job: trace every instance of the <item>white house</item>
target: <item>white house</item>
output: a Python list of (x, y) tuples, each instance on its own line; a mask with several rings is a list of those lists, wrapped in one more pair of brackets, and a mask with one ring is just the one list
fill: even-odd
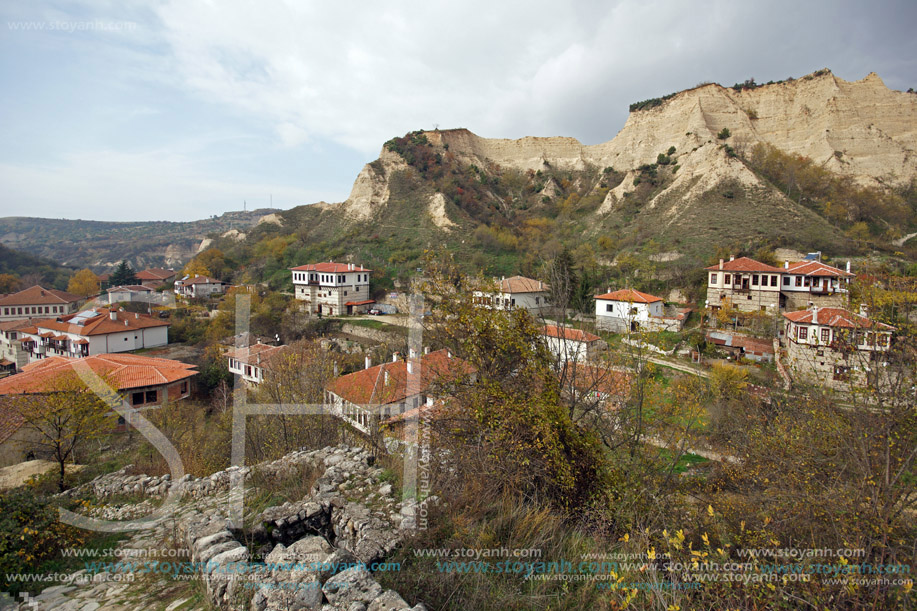
[(850, 385), (861, 386), (884, 369), (884, 354), (890, 348), (894, 327), (868, 319), (843, 309), (813, 306), (808, 309), (784, 314), (787, 361), (794, 376), (814, 384), (821, 384), (829, 387), (846, 389)]
[(174, 282), (174, 291), (176, 295), (191, 298), (205, 297), (214, 294), (223, 294), (228, 286), (228, 283), (206, 276), (195, 275), (193, 278), (186, 276)]
[(547, 346), (552, 353), (563, 361), (579, 361), (591, 359), (607, 348), (607, 344), (598, 336), (578, 329), (553, 325), (546, 325), (543, 329), (541, 334)]
[(365, 369), (335, 378), (326, 388), (325, 399), (333, 414), (365, 434), (373, 434), (381, 422), (423, 405), (431, 406), (442, 397), (438, 396), (438, 385), (474, 374), (474, 368), (464, 360), (456, 358), (448, 350), (439, 350), (421, 356), (413, 355), (402, 361), (396, 352), (392, 362), (371, 367), (367, 356)]
[(841, 307), (846, 305), (849, 284), (854, 275), (850, 271), (849, 260), (845, 271), (815, 260), (808, 260), (794, 263), (785, 262), (781, 284), (781, 308), (791, 310), (807, 307), (811, 304), (823, 307)]
[(56, 316), (68, 314), (77, 311), (84, 298), (67, 292), (51, 289), (46, 289), (36, 285), (24, 290), (6, 296), (0, 299), (0, 320), (7, 320), (20, 319), (39, 316)]
[(151, 297), (155, 292), (152, 288), (142, 285), (125, 285), (107, 289), (109, 304), (114, 305), (121, 302), (140, 302), (147, 303), (151, 301)]
[(225, 353), (228, 363), (228, 370), (232, 373), (238, 375), (248, 383), (257, 385), (264, 381), (266, 372), (268, 371), (273, 360), (283, 353), (288, 346), (276, 346), (266, 345), (259, 342), (250, 346), (231, 349)]
[(121, 310), (98, 308), (52, 319), (34, 320), (31, 326), (17, 330), (23, 349), (29, 353), (29, 363), (52, 356), (85, 357), (100, 354), (118, 353), (166, 345), (168, 341), (168, 328), (170, 323), (148, 315), (126, 312)]
[(662, 298), (630, 289), (623, 289), (595, 296), (596, 308), (596, 324), (597, 328), (614, 332), (637, 331), (640, 327), (655, 329), (662, 322), (664, 311), (664, 302)]
[(305, 302), (310, 312), (327, 315), (357, 314), (368, 311), (375, 301), (370, 298), (370, 278), (372, 271), (355, 264), (327, 262), (299, 266), (291, 269), (295, 298)]
[(549, 292), (551, 287), (541, 281), (521, 276), (514, 276), (509, 278), (502, 277), (496, 287), (496, 292), (484, 291), (474, 291), (472, 298), (475, 305), (493, 309), (510, 310), (521, 308), (528, 310), (534, 314), (545, 312), (550, 308)]

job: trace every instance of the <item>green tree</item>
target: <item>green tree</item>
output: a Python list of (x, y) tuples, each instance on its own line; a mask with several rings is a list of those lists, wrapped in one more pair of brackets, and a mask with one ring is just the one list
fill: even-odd
[(121, 286), (135, 284), (138, 282), (134, 271), (126, 260), (122, 260), (111, 276), (109, 282), (111, 286)]

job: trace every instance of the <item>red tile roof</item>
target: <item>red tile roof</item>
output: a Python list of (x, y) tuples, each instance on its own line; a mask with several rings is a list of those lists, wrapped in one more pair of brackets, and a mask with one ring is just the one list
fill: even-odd
[(5, 395), (53, 392), (56, 380), (75, 372), (79, 375), (89, 370), (110, 380), (119, 390), (164, 385), (189, 378), (197, 374), (192, 365), (173, 360), (129, 354), (103, 354), (83, 358), (51, 357), (23, 366), (22, 372), (0, 380), (0, 395)]
[(329, 263), (323, 263), (309, 264), (292, 268), (291, 271), (313, 271), (323, 273), (367, 272), (373, 271), (354, 264), (327, 262)]
[(245, 364), (258, 364), (269, 361), (272, 358), (286, 351), (289, 346), (275, 346), (259, 343), (250, 346), (230, 349), (223, 355), (227, 358), (233, 358)]
[(620, 301), (630, 303), (652, 303), (664, 300), (659, 297), (644, 293), (631, 289), (622, 289), (600, 295), (595, 296), (594, 299), (601, 300)]
[[(407, 396), (407, 361), (400, 360), (396, 362), (387, 363), (338, 377), (327, 386), (328, 390), (343, 399), (357, 405), (382, 405), (403, 401)], [(436, 383), (454, 380), (464, 375), (469, 375), (474, 372), (473, 366), (461, 359), (449, 356), (446, 350), (439, 350), (423, 356), (420, 362), (421, 379), (419, 392), (425, 392)], [(386, 383), (386, 373), (388, 373), (388, 382)]]
[[(740, 257), (733, 260), (724, 262), (721, 271), (740, 272), (756, 272), (779, 273), (783, 273), (785, 270), (768, 265), (747, 257)], [(719, 263), (705, 269), (715, 271), (720, 271)]]
[(527, 293), (544, 292), (550, 290), (550, 286), (538, 280), (516, 275), (509, 278), (503, 278), (500, 283), (499, 287), (501, 292), (506, 293)]
[(797, 324), (809, 324), (833, 327), (856, 328), (866, 329), (873, 328), (880, 330), (895, 330), (892, 326), (877, 322), (850, 312), (844, 309), (824, 307), (826, 308), (808, 309), (795, 312), (785, 313), (784, 317)]
[[(145, 314), (136, 314), (123, 311), (116, 311), (117, 320), (110, 320), (110, 308), (96, 308), (96, 316), (86, 317), (87, 311), (61, 317), (55, 320), (49, 319), (36, 322), (36, 332), (46, 330), (69, 333), (81, 336), (91, 336), (150, 328), (168, 326), (170, 323)], [(80, 325), (71, 322), (77, 319), (85, 320), (84, 324)], [(24, 328), (24, 333), (36, 333)], [(43, 337), (45, 332), (41, 332)]]
[(205, 276), (196, 276), (196, 277), (188, 279), (178, 281), (181, 285), (185, 286), (197, 284), (226, 284), (225, 282), (212, 278)]
[(818, 276), (841, 277), (851, 278), (855, 275), (839, 269), (817, 261), (800, 261), (802, 262), (791, 263), (788, 267), (784, 269), (784, 273), (790, 273), (799, 275)]
[(45, 289), (37, 285), (10, 295), (0, 300), (0, 307), (5, 306), (34, 305), (52, 305), (73, 303), (83, 300), (83, 297), (58, 290), (52, 289)]
[(144, 280), (148, 281), (153, 280), (162, 281), (174, 276), (176, 272), (159, 268), (151, 268), (136, 273), (135, 277), (140, 280)]
[(587, 343), (600, 340), (600, 337), (591, 333), (578, 329), (567, 327), (562, 328), (554, 325), (547, 325), (543, 328), (542, 335), (555, 338), (561, 338), (565, 340), (583, 342)]
[(353, 306), (366, 305), (370, 304), (375, 303), (375, 300), (369, 299), (371, 300), (355, 301), (350, 301), (345, 303), (344, 305), (347, 306)]

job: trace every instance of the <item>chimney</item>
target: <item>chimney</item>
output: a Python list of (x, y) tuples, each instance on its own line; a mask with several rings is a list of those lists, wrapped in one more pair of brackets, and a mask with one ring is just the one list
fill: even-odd
[(384, 384), (387, 385), (389, 384), (390, 376), (389, 377), (389, 372), (386, 370), (384, 370)]
[(367, 355), (365, 358), (364, 363), (365, 369), (369, 369), (371, 366), (371, 357)]
[(135, 319), (139, 319), (139, 313), (135, 313)]
[(401, 353), (395, 352), (392, 357), (392, 362), (396, 362), (399, 360), (400, 354)]
[(447, 358), (451, 359), (452, 357), (452, 355), (451, 350), (447, 350)]
[(722, 270), (723, 268), (724, 263), (724, 259), (720, 258), (719, 261), (719, 269)]
[(417, 357), (417, 353), (415, 349), (411, 348), (409, 348), (409, 358), (411, 358), (412, 359)]
[(730, 261), (734, 261), (735, 260), (735, 256), (734, 255), (730, 255)]
[(868, 305), (864, 303), (861, 303), (859, 307), (859, 315), (865, 318), (869, 317), (868, 316)]
[(787, 260), (785, 260), (784, 265), (784, 269), (788, 269), (789, 267), (789, 261)]
[(128, 320), (125, 320), (124, 323), (125, 327), (128, 327), (129, 325), (129, 324)]
[(846, 263), (846, 271), (847, 273), (851, 273), (851, 262), (848, 260)]
[(409, 359), (407, 361), (407, 372), (408, 374), (412, 374), (414, 373), (413, 364), (413, 360)]
[(339, 363), (335, 362), (333, 364), (333, 373), (336, 378), (339, 374), (339, 369), (338, 364)]
[(115, 321), (117, 320), (117, 312), (114, 310), (110, 310), (109, 314), (110, 318), (110, 320)]
[(430, 348), (429, 346), (425, 346), (424, 349), (424, 354), (426, 355), (430, 353)]

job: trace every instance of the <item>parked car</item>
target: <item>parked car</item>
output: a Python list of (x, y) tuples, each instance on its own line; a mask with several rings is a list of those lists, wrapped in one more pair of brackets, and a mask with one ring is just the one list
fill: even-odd
[(368, 313), (375, 316), (383, 315), (385, 314), (382, 310), (374, 308), (370, 309)]

